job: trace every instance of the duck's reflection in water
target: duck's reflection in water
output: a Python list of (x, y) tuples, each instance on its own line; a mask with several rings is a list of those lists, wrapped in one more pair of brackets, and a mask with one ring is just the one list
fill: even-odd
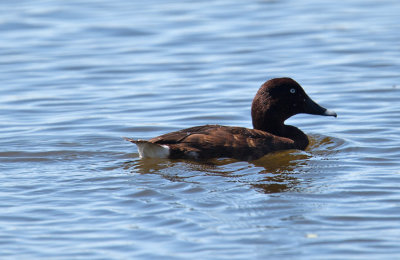
[(124, 163), (124, 168), (133, 173), (148, 174), (160, 174), (166, 179), (177, 182), (196, 182), (195, 177), (200, 175), (224, 177), (236, 182), (245, 183), (253, 187), (258, 191), (265, 193), (273, 193), (286, 191), (295, 188), (299, 182), (296, 176), (301, 171), (296, 171), (308, 156), (305, 152), (291, 151), (285, 151), (271, 154), (252, 162), (242, 162), (231, 159), (220, 159), (205, 161), (192, 161), (159, 159), (139, 159)]

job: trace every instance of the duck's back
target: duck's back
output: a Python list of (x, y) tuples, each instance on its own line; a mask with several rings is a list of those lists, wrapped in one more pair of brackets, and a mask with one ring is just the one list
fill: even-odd
[(170, 148), (169, 158), (183, 158), (202, 159), (222, 157), (234, 158), (244, 160), (251, 160), (259, 158), (268, 153), (273, 151), (293, 148), (293, 140), (286, 138), (276, 136), (264, 131), (239, 127), (233, 127), (217, 125), (205, 125), (184, 129), (179, 131), (168, 133), (151, 139), (147, 142), (167, 146)]

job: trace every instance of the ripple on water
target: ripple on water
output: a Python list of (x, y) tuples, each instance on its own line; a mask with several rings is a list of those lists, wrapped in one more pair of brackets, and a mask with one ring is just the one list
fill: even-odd
[[(250, 1), (239, 3), (230, 1), (152, 2), (128, 1), (65, 2), (25, 0), (23, 6), (2, 2), (0, 26), (2, 53), (0, 76), (2, 84), (0, 91), (0, 254), (1, 258), (42, 259), (100, 258), (133, 259), (186, 258), (288, 258), (321, 259), (340, 258), (393, 259), (399, 255), (399, 169), (399, 101), (398, 1), (326, 1), (317, 3), (274, 1)], [(310, 135), (310, 145), (306, 151), (283, 151), (270, 154), (256, 161), (248, 162), (222, 158), (205, 163), (180, 160), (141, 160), (134, 145), (123, 140), (122, 136), (147, 138), (194, 125), (219, 124), (251, 127), (250, 112), (251, 101), (260, 84), (271, 77), (290, 76), (302, 84), (311, 97), (324, 106), (337, 112), (338, 119), (298, 115), (287, 121)]]

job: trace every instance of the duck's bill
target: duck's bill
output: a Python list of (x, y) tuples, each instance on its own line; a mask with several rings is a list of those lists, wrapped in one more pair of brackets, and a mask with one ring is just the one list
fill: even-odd
[(305, 109), (304, 113), (316, 115), (331, 116), (337, 117), (337, 115), (334, 111), (330, 110), (327, 109), (321, 106), (312, 100), (311, 98), (307, 97), (307, 98), (305, 101)]

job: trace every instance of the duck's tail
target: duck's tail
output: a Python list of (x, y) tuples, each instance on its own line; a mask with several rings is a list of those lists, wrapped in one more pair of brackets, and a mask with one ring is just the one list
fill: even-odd
[(168, 157), (170, 153), (170, 148), (166, 145), (162, 145), (154, 143), (144, 140), (135, 140), (130, 138), (124, 137), (125, 140), (133, 143), (137, 145), (139, 153), (140, 158), (168, 158)]

